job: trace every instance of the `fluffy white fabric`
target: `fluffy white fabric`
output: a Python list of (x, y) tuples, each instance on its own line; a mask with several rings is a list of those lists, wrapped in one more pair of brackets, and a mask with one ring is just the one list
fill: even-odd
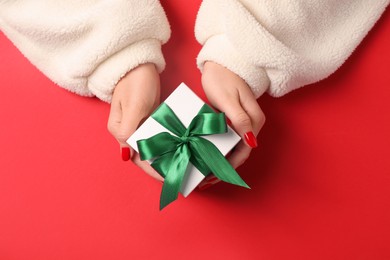
[[(203, 47), (198, 57), (198, 65), (201, 70), (205, 61), (214, 61), (228, 68), (243, 78), (251, 88), (257, 97), (267, 91), (274, 96), (281, 96), (296, 88), (318, 81), (330, 75), (347, 59), (384, 11), (390, 0), (377, 0), (373, 1), (361, 0), (280, 0), (276, 1), (258, 0), (204, 0), (198, 13), (195, 31), (196, 37)], [(59, 85), (80, 95), (95, 96), (105, 101), (110, 102), (114, 86), (126, 73), (140, 64), (148, 62), (155, 63), (160, 72), (164, 69), (165, 63), (160, 47), (169, 39), (170, 29), (165, 13), (158, 0), (114, 0), (110, 1), (96, 0), (43, 0), (39, 1), (19, 0), (0, 0), (0, 28), (28, 59), (46, 75)]]
[(257, 97), (267, 91), (274, 96), (281, 96), (299, 87), (324, 79), (337, 70), (350, 55), (379, 18), (389, 3), (389, 0), (377, 0), (373, 1), (359, 0), (327, 0), (323, 1), (311, 0), (280, 0), (276, 1), (260, 0), (204, 0), (198, 14), (195, 31), (198, 41), (204, 45), (198, 57), (198, 66), (201, 70), (205, 61), (210, 60), (218, 63), (226, 67), (242, 77), (252, 89)]
[(165, 63), (161, 50), (161, 45), (169, 39), (170, 29), (166, 16), (158, 0), (113, 0), (109, 1), (89, 0), (80, 1), (76, 0), (51, 0), (39, 1), (17, 0), (10, 1), (0, 0), (0, 28), (28, 59), (49, 78), (59, 85), (80, 95), (95, 96), (105, 101), (110, 101), (115, 84), (129, 71), (142, 63), (151, 62), (156, 64), (159, 71), (164, 69)]

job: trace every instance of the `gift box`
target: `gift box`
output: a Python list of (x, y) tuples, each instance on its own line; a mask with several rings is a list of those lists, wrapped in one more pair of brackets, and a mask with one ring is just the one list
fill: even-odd
[[(176, 199), (177, 195), (172, 187), (172, 182), (176, 182), (182, 195), (186, 198), (211, 171), (222, 180), (241, 186), (248, 187), (229, 164), (224, 157), (241, 139), (226, 123), (224, 114), (216, 113), (182, 82), (177, 88), (136, 131), (126, 142), (136, 151), (140, 152), (141, 158), (145, 156), (152, 165), (165, 179), (161, 198), (170, 196), (169, 201), (160, 201), (160, 209)], [(174, 167), (183, 169), (182, 170), (170, 169)], [(168, 171), (171, 177), (165, 176)], [(222, 158), (216, 157), (220, 153)]]

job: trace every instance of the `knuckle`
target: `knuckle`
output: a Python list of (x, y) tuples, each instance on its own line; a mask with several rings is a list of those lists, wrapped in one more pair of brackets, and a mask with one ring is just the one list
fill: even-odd
[(108, 130), (110, 134), (115, 135), (116, 131), (115, 125), (111, 122), (109, 121), (107, 124), (107, 130)]
[(259, 111), (255, 116), (254, 124), (254, 128), (255, 126), (256, 130), (260, 130), (264, 125), (266, 121), (266, 118), (264, 113), (260, 110)]
[(235, 123), (242, 126), (251, 126), (252, 123), (251, 120), (248, 115), (244, 112), (239, 112), (241, 113), (236, 114), (232, 120)]
[(259, 125), (262, 126), (264, 125), (266, 121), (266, 117), (264, 113), (261, 111), (260, 112), (258, 117), (259, 121)]
[(114, 136), (115, 136), (117, 140), (121, 142), (125, 142), (130, 136), (128, 133), (122, 130), (120, 130), (116, 132)]

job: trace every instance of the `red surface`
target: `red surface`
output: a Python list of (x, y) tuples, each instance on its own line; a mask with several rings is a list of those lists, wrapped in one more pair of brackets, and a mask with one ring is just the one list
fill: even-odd
[[(390, 259), (390, 162), (389, 158), (390, 136), (390, 48), (390, 14), (388, 11), (343, 67), (328, 79), (312, 86), (303, 88), (279, 99), (263, 96), (259, 101), (267, 116), (267, 122), (259, 138), (259, 146), (244, 166), (238, 170), (253, 190), (248, 190), (221, 183), (207, 190), (193, 193), (188, 199), (181, 198), (161, 212), (157, 209), (161, 184), (148, 177), (129, 162), (122, 162), (119, 147), (105, 128), (110, 106), (96, 99), (79, 97), (55, 86), (29, 63), (4, 36), (0, 34), (0, 82), (1, 90), (0, 113), (0, 259), (223, 259), (342, 259)], [(195, 66), (195, 58), (199, 48), (193, 36), (194, 19), (200, 0), (187, 2), (178, 6), (178, 0), (163, 1), (173, 28), (173, 36), (164, 49), (167, 58), (168, 66), (162, 77), (164, 99), (183, 80), (202, 97), (199, 74)]]

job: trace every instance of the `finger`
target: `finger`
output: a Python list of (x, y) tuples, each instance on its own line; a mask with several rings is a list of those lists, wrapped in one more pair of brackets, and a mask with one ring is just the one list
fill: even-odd
[(114, 95), (111, 103), (110, 110), (110, 111), (107, 124), (107, 128), (110, 133), (111, 133), (115, 138), (120, 127), (122, 116), (122, 111), (121, 106), (119, 100), (116, 99)]
[(116, 137), (119, 143), (125, 145), (128, 138), (133, 134), (140, 124), (143, 119), (147, 116), (149, 112), (147, 109), (143, 108), (143, 104), (139, 102), (134, 102), (130, 104), (128, 103), (121, 103), (122, 115), (121, 122), (117, 134), (116, 132)]
[(153, 169), (147, 161), (141, 161), (139, 154), (135, 154), (133, 158), (133, 162), (140, 168), (144, 171), (149, 175), (155, 179), (162, 182), (164, 181), (164, 179), (158, 172)]
[(265, 116), (258, 103), (252, 91), (246, 86), (243, 88), (239, 89), (239, 91), (240, 103), (247, 114), (250, 117), (253, 129), (254, 135), (257, 136), (259, 132), (265, 123)]
[(204, 190), (222, 181), (215, 176), (216, 175), (211, 174), (205, 178), (198, 186), (199, 191), (200, 190)]
[(123, 161), (127, 161), (131, 158), (134, 153), (133, 149), (127, 144), (127, 140), (134, 132), (138, 126), (140, 122), (145, 116), (146, 112), (142, 113), (142, 106), (137, 103), (131, 104), (128, 99), (123, 100), (123, 96), (120, 100), (114, 95), (112, 100), (108, 122), (107, 126), (109, 131), (117, 140), (120, 145), (120, 151), (121, 157)]
[(239, 101), (239, 97), (229, 96), (224, 98), (219, 99), (214, 105), (221, 111), (225, 112), (226, 115), (230, 120), (236, 132), (244, 139), (246, 143), (249, 147), (253, 148), (257, 147), (257, 143), (256, 138), (253, 132), (252, 122), (251, 118), (241, 105)]
[(230, 163), (235, 169), (242, 165), (248, 158), (252, 150), (252, 149), (242, 142), (240, 142), (235, 148), (231, 155), (227, 158)]
[[(117, 134), (118, 135), (122, 120), (122, 111), (119, 100), (118, 102), (114, 96), (111, 104), (110, 111), (110, 112), (107, 125), (108, 131), (116, 138)], [(129, 161), (133, 153), (133, 151), (127, 143), (122, 143), (118, 141), (120, 144), (120, 154), (123, 161)]]

